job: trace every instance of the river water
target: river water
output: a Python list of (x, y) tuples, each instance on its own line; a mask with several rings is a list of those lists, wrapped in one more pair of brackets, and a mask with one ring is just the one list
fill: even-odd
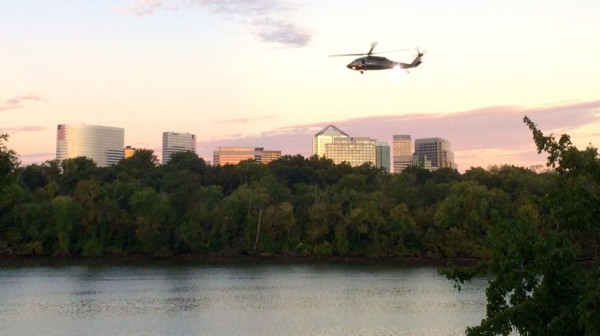
[(109, 264), (100, 262), (21, 262), (0, 262), (0, 334), (5, 335), (463, 335), (467, 326), (478, 324), (484, 315), (486, 279), (477, 279), (458, 292), (448, 280), (437, 274), (435, 266), (402, 266), (389, 264), (241, 263), (198, 263), (146, 262)]

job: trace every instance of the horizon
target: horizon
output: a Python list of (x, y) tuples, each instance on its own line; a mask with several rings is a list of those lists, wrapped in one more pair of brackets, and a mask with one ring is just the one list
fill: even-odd
[[(522, 121), (525, 114), (546, 134), (569, 134), (573, 143), (580, 148), (600, 143), (600, 64), (596, 61), (600, 51), (594, 32), (600, 31), (600, 3), (578, 0), (566, 3), (556, 0), (539, 4), (496, 1), (453, 4), (436, 1), (421, 3), (380, 0), (367, 7), (354, 0), (342, 3), (292, 0), (230, 1), (223, 3), (201, 0), (118, 0), (79, 2), (67, 0), (13, 2), (0, 16), (4, 26), (0, 34), (4, 52), (0, 56), (0, 69), (5, 80), (0, 83), (0, 132), (9, 134), (8, 147), (16, 152), (23, 165), (43, 162), (56, 157), (56, 125), (81, 123), (125, 128), (125, 145), (161, 152), (161, 133), (167, 131), (196, 134), (198, 156), (210, 162), (216, 146), (250, 146), (281, 150), (283, 155), (310, 156), (312, 135), (331, 123), (354, 137), (365, 136), (392, 144), (393, 134), (411, 134), (411, 139), (437, 137), (450, 141), (459, 170), (505, 164), (526, 167), (545, 164), (547, 155), (537, 153), (531, 134)], [(415, 49), (426, 50), (422, 65), (409, 72), (390, 70), (358, 72), (345, 68), (353, 58), (328, 57), (333, 54), (367, 52), (372, 42), (378, 42), (374, 52), (406, 48), (410, 51), (385, 54), (390, 60), (406, 62), (413, 59)]]

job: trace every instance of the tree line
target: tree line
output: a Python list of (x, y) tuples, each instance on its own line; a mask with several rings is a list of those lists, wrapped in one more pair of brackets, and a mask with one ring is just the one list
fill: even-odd
[(142, 254), (152, 256), (174, 256), (186, 254), (328, 256), (353, 257), (450, 257), (486, 258), (489, 254), (487, 232), (501, 221), (521, 220), (524, 216), (539, 222), (540, 215), (551, 210), (544, 203), (544, 196), (556, 190), (555, 173), (536, 173), (528, 169), (512, 166), (498, 166), (487, 169), (472, 168), (463, 174), (451, 169), (427, 170), (411, 167), (398, 174), (391, 174), (367, 164), (356, 167), (317, 157), (285, 156), (264, 166), (248, 160), (237, 165), (211, 166), (192, 152), (175, 153), (167, 164), (160, 165), (152, 150), (137, 150), (133, 156), (109, 167), (99, 169), (92, 160), (82, 157), (19, 167), (15, 154), (4, 146), (3, 153), (0, 210), (0, 253), (6, 255), (98, 256)]

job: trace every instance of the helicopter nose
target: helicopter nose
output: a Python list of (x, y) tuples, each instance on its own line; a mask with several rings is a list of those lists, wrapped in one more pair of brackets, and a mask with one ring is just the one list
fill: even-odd
[(347, 66), (347, 68), (351, 69), (352, 70), (356, 70), (357, 66), (356, 68), (356, 63), (355, 65), (353, 61), (351, 64), (350, 62)]

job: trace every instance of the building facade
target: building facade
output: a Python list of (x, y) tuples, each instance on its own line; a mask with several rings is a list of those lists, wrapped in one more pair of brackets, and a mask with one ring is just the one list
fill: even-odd
[(168, 163), (171, 157), (175, 153), (180, 152), (191, 151), (196, 153), (196, 136), (193, 134), (187, 133), (167, 132), (163, 132), (162, 139), (162, 164)]
[(446, 168), (457, 169), (457, 165), (454, 161), (454, 153), (450, 150), (450, 141), (440, 138), (427, 138), (423, 139), (415, 139), (415, 156), (419, 163), (429, 160), (431, 161), (431, 170), (436, 170), (442, 168)]
[(379, 168), (384, 168), (385, 172), (390, 172), (390, 147), (388, 143), (384, 142), (376, 142), (376, 159), (375, 166)]
[(352, 166), (359, 166), (365, 163), (369, 163), (376, 164), (376, 140), (365, 137), (357, 137), (353, 138), (343, 137), (335, 137), (332, 142), (325, 145), (325, 151), (323, 156), (332, 160), (334, 163), (339, 164), (343, 162), (347, 162)]
[(282, 152), (281, 151), (271, 150), (262, 150), (261, 154), (260, 163), (265, 164), (267, 164), (280, 158), (282, 154)]
[(333, 125), (328, 125), (320, 131), (313, 136), (313, 146), (312, 155), (323, 156), (325, 155), (326, 145), (333, 143), (334, 139), (339, 138), (347, 138), (350, 136)]
[(412, 164), (413, 152), (411, 136), (409, 135), (393, 135), (392, 151), (393, 159), (393, 172), (398, 173), (403, 171), (404, 169)]
[(265, 164), (275, 160), (281, 157), (281, 151), (270, 150), (266, 150), (262, 147), (218, 147), (218, 149), (213, 152), (213, 165), (216, 166), (230, 164), (234, 164), (234, 165), (246, 160), (253, 160), (256, 162)]
[(56, 159), (60, 161), (83, 156), (94, 161), (98, 167), (106, 167), (117, 163), (124, 157), (124, 129), (122, 128), (95, 125), (75, 124), (59, 124), (57, 128)]

